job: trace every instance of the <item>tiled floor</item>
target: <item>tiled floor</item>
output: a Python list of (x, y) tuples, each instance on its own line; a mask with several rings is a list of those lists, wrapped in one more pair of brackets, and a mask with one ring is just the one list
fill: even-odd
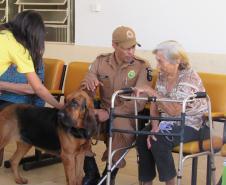
[[(21, 168), (22, 173), (29, 181), (28, 185), (66, 185), (65, 181), (64, 172), (62, 164), (57, 164), (50, 166), (41, 168), (28, 171), (23, 171)], [(127, 160), (127, 166), (123, 169), (120, 170), (116, 180), (116, 185), (138, 185), (137, 174), (136, 153), (133, 148), (128, 154), (126, 158)], [(2, 167), (0, 169), (0, 185), (15, 185), (10, 169)], [(203, 156), (199, 162), (198, 171), (198, 181), (197, 185), (205, 185), (206, 169), (206, 163)], [(93, 147), (96, 153), (96, 157), (100, 171), (102, 171), (105, 165), (100, 159), (101, 158), (101, 154), (104, 150), (105, 146), (102, 142), (99, 142), (97, 146)], [(182, 185), (186, 185), (190, 184), (190, 176), (191, 162), (187, 161), (185, 164), (184, 175), (183, 174)], [(223, 158), (217, 155), (215, 159), (217, 168), (216, 173), (216, 177), (218, 180), (222, 170), (223, 164)], [(8, 159), (10, 155), (11, 155), (15, 148), (14, 144), (11, 144), (6, 147), (5, 152), (5, 159)], [(157, 177), (154, 184), (159, 185), (164, 184), (159, 182)], [(178, 161), (178, 156), (179, 155), (175, 154), (175, 161)], [(33, 151), (29, 152), (33, 154)]]

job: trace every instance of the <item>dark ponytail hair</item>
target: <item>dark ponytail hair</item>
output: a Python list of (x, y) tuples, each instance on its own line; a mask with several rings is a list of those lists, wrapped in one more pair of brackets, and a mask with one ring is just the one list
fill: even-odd
[(12, 32), (16, 40), (26, 48), (29, 52), (32, 58), (35, 69), (37, 71), (41, 64), (44, 51), (45, 32), (45, 28), (44, 23), (40, 14), (35, 11), (31, 10), (27, 10), (17, 14), (11, 21), (0, 26), (0, 30), (2, 30), (6, 29)]

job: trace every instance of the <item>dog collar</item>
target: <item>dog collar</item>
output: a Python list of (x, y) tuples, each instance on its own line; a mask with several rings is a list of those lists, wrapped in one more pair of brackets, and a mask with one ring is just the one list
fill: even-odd
[(82, 128), (78, 128), (72, 127), (69, 129), (69, 131), (75, 138), (88, 139), (91, 137), (88, 137), (86, 129)]

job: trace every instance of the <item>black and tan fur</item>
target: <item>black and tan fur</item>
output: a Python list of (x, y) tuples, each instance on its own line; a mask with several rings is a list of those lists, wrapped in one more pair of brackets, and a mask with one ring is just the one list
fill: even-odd
[(96, 123), (93, 110), (93, 102), (84, 91), (79, 90), (69, 95), (66, 99), (65, 107), (59, 111), (57, 109), (44, 107), (45, 108), (40, 108), (24, 104), (11, 105), (2, 110), (0, 114), (0, 163), (2, 163), (3, 149), (9, 142), (13, 140), (17, 142), (17, 148), (10, 160), (12, 169), (16, 183), (20, 184), (24, 184), (28, 183), (27, 179), (22, 178), (18, 170), (18, 164), (23, 157), (29, 150), (33, 146), (40, 148), (48, 152), (61, 156), (65, 171), (66, 179), (68, 185), (81, 185), (83, 176), (84, 151), (90, 147), (90, 137), (96, 132)]

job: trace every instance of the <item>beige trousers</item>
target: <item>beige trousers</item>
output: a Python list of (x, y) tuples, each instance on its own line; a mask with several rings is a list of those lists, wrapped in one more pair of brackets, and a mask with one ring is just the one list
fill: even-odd
[[(131, 146), (135, 139), (135, 136), (132, 134), (121, 133), (117, 132), (113, 132), (112, 143), (112, 151), (116, 150), (114, 149), (122, 148), (126, 147)], [(116, 129), (123, 129), (132, 131), (135, 130), (135, 121), (131, 119), (125, 118), (115, 118), (113, 122), (113, 123), (112, 127)], [(104, 142), (108, 145), (108, 139), (107, 128), (106, 130), (107, 123), (101, 123), (102, 125), (101, 134), (104, 134), (105, 136)], [(117, 152), (116, 152), (114, 156), (113, 157), (113, 164), (119, 160), (119, 159), (125, 151), (126, 150), (121, 150)], [(102, 161), (107, 161), (108, 154), (108, 150), (106, 149), (102, 157)], [(117, 167), (120, 168), (124, 167), (126, 164), (126, 162), (124, 158), (118, 165)], [(104, 138), (103, 136), (102, 138)]]

